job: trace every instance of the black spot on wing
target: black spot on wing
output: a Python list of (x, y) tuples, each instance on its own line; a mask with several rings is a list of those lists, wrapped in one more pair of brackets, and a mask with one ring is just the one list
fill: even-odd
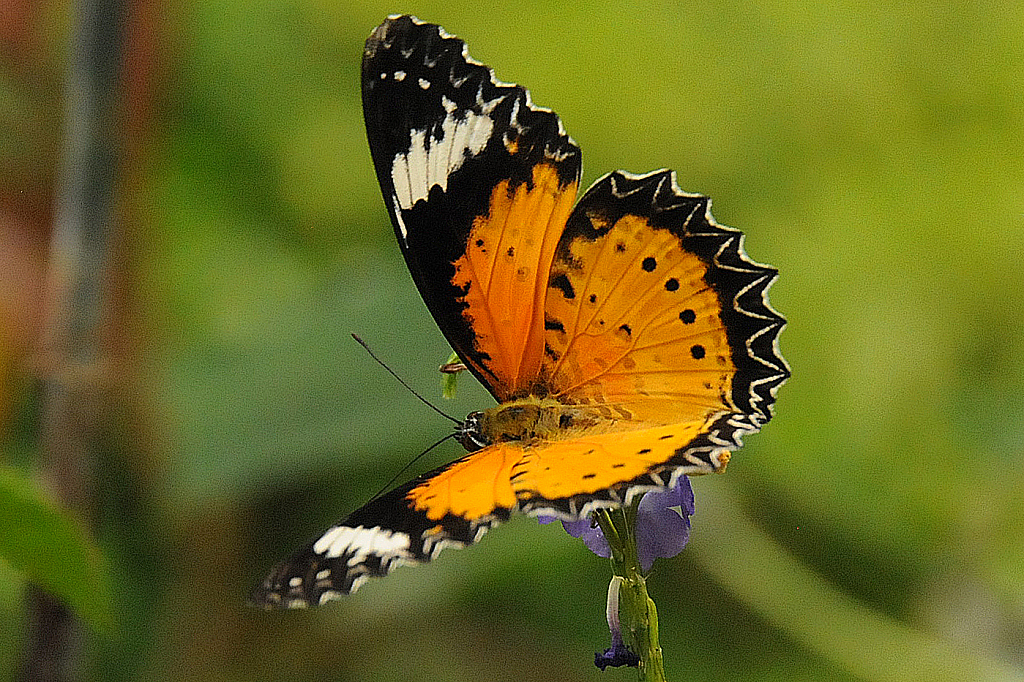
[(568, 277), (563, 273), (552, 278), (549, 284), (550, 287), (559, 291), (565, 299), (573, 300), (576, 296), (575, 291)]
[(557, 319), (549, 318), (545, 318), (544, 328), (547, 330), (560, 332), (564, 334), (565, 330), (563, 323)]

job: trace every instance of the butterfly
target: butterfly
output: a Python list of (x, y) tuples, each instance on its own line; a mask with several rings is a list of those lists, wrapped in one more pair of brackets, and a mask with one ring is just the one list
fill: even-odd
[(790, 374), (777, 343), (785, 322), (765, 297), (778, 272), (746, 257), (742, 233), (714, 222), (708, 197), (681, 192), (670, 170), (637, 175), (617, 170), (599, 179), (576, 202), (582, 155), (554, 112), (534, 105), (524, 87), (498, 81), (491, 69), (468, 56), (465, 42), (411, 16), (391, 16), (367, 38), (362, 65), (362, 99), (371, 156), (401, 252), (426, 305), (460, 360), (496, 399), (498, 406), (473, 413), (457, 425), (455, 437), (469, 453), (370, 501), (276, 567), (250, 599), (264, 607), (306, 607), (353, 592), (370, 577), (387, 575), (397, 565), (430, 561), (445, 547), (466, 547), (515, 512), (580, 520), (599, 508), (628, 504), (636, 495), (673, 485), (680, 476), (722, 471), (744, 435), (758, 431), (769, 419), (777, 390)]

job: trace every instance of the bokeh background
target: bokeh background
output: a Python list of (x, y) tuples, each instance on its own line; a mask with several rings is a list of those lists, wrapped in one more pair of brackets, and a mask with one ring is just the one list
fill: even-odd
[[(604, 610), (609, 567), (560, 530), (522, 517), (492, 532), (480, 545), (371, 583), (343, 602), (310, 612), (264, 613), (245, 608), (244, 597), (272, 563), (360, 504), (449, 426), (397, 386), (348, 336), (356, 331), (410, 383), (440, 401), (438, 366), (449, 354), (401, 262), (375, 181), (363, 132), (358, 76), (363, 40), (387, 14), (406, 11), (447, 27), (503, 79), (528, 85), (537, 103), (555, 109), (584, 151), (585, 185), (611, 169), (674, 168), (683, 189), (711, 195), (719, 222), (744, 229), (751, 257), (780, 268), (771, 301), (790, 320), (781, 342), (794, 376), (779, 394), (775, 420), (734, 456), (726, 475), (696, 479), (692, 542), (679, 558), (657, 563), (649, 585), (659, 609), (666, 668), (672, 680), (1024, 680), (1024, 5), (1007, 2), (596, 2), (592, 3), (273, 0), (127, 1), (130, 23), (125, 69), (116, 249), (111, 258), (108, 363), (98, 378), (107, 400), (91, 511), (76, 511), (104, 557), (113, 589), (114, 631), (88, 638), (85, 680), (631, 680), (633, 670), (596, 671), (591, 654), (608, 646)], [(40, 379), (51, 369), (40, 347), (50, 237), (61, 151), (71, 8), (65, 3), (1, 0), (0, 27), (0, 455), (4, 466), (31, 478), (39, 468)], [(0, 669), (13, 676), (25, 639), (24, 572), (0, 559)], [(468, 377), (446, 409), (457, 416), (490, 403)], [(451, 448), (427, 455), (425, 469), (455, 456)]]

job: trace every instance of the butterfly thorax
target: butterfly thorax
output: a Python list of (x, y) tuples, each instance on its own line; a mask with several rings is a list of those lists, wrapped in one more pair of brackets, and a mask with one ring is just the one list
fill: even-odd
[(554, 440), (569, 437), (580, 430), (592, 429), (607, 418), (599, 413), (598, 409), (588, 406), (564, 404), (554, 399), (531, 396), (478, 412), (471, 413), (456, 429), (456, 439), (468, 450), (473, 451), (492, 444), (510, 441), (531, 441)]

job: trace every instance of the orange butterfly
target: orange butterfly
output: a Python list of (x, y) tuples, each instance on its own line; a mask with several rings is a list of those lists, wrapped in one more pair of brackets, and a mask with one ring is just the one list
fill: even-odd
[(489, 68), (469, 58), (464, 42), (410, 16), (389, 17), (366, 41), (362, 71), (364, 115), (374, 165), (402, 252), (426, 305), (461, 360), (495, 397), (500, 405), (468, 416), (455, 435), (470, 453), (371, 501), (274, 569), (251, 599), (260, 606), (311, 606), (353, 591), (369, 577), (386, 575), (397, 564), (429, 561), (443, 548), (468, 546), (514, 511), (578, 520), (598, 508), (626, 504), (637, 495), (674, 484), (681, 475), (721, 471), (744, 434), (757, 432), (770, 418), (776, 391), (790, 374), (776, 344), (785, 321), (768, 305), (765, 294), (778, 272), (745, 256), (742, 233), (715, 223), (706, 197), (682, 192), (667, 169), (639, 176), (617, 171), (598, 180), (576, 204), (582, 154), (553, 112), (534, 106), (525, 88), (497, 81)]

